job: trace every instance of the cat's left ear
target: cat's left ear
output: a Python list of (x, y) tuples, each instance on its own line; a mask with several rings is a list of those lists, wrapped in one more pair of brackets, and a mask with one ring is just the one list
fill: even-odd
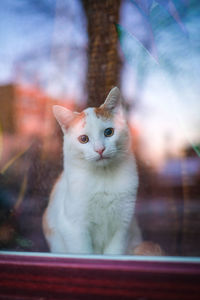
[(101, 107), (102, 107), (107, 110), (109, 111), (113, 111), (114, 110), (118, 107), (120, 106), (121, 102), (121, 95), (120, 91), (118, 87), (113, 87), (115, 88), (112, 88), (107, 97), (105, 101)]
[(74, 117), (74, 113), (68, 109), (62, 106), (58, 105), (54, 105), (53, 108), (53, 112), (56, 119), (60, 125), (63, 132), (64, 133), (65, 133), (67, 128), (68, 128), (70, 123), (73, 119)]

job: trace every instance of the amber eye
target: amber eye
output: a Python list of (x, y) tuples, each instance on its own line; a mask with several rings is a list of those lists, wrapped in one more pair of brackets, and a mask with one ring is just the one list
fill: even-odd
[(105, 129), (104, 133), (105, 137), (111, 137), (114, 133), (114, 129), (112, 128), (109, 128)]
[(89, 142), (89, 137), (86, 135), (82, 135), (78, 137), (79, 142), (83, 144), (85, 144)]

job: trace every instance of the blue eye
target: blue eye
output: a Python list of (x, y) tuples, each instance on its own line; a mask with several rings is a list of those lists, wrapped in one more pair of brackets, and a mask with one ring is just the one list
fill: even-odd
[(112, 128), (108, 128), (104, 130), (104, 133), (105, 137), (111, 137), (114, 133), (114, 129)]
[(83, 144), (85, 144), (89, 142), (89, 137), (86, 135), (82, 135), (78, 137), (79, 142)]

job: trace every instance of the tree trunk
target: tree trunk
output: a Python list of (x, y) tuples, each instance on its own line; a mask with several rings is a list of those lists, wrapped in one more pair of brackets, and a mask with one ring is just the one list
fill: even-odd
[(87, 80), (88, 100), (88, 106), (98, 106), (103, 103), (107, 94), (112, 87), (119, 84), (119, 77), (120, 61), (118, 55), (118, 38), (115, 23), (118, 23), (119, 17), (120, 4), (121, 0), (103, 0), (99, 1), (95, 0), (83, 0), (83, 2), (88, 22), (88, 34), (89, 38), (88, 53), (88, 76)]

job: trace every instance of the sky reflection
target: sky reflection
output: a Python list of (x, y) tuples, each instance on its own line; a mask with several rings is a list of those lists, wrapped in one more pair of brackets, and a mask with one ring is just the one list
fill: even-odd
[[(155, 242), (161, 245), (168, 255), (200, 255), (199, 223), (200, 146), (200, 104), (199, 100), (200, 88), (199, 80), (200, 76), (200, 1), (194, 0), (122, 0), (120, 24), (115, 24), (118, 33), (119, 43), (118, 47), (121, 60), (121, 90), (128, 107), (132, 133), (134, 137), (134, 146), (140, 180), (136, 212), (145, 240)], [(62, 133), (52, 113), (52, 104), (64, 105), (73, 110), (77, 105), (83, 107), (87, 101), (86, 81), (87, 77), (87, 49), (89, 39), (87, 35), (87, 20), (80, 0), (18, 0), (1, 0), (0, 5), (0, 97), (1, 104), (0, 117), (0, 249), (20, 251), (48, 251), (42, 233), (40, 223), (53, 185), (63, 168), (62, 143)]]
[(67, 95), (71, 98), (75, 98), (79, 102), (83, 97), (83, 90), (86, 67), (86, 51), (87, 37), (85, 25), (85, 19), (80, 1), (77, 0), (73, 1), (60, 0), (30, 1), (25, 0), (18, 2), (2, 0), (0, 10), (0, 27), (5, 30), (1, 32), (0, 39), (1, 45), (4, 45), (0, 49), (0, 66), (1, 70), (0, 79), (1, 84), (18, 81), (31, 84), (37, 84), (54, 97), (62, 97)]
[[(125, 63), (125, 67), (122, 75), (123, 85), (123, 93), (130, 99), (134, 99), (137, 107), (133, 112), (132, 116), (133, 120), (137, 124), (140, 129), (143, 146), (141, 150), (148, 156), (155, 160), (163, 160), (167, 154), (178, 154), (189, 142), (199, 156), (199, 150), (196, 146), (200, 140), (199, 128), (200, 122), (199, 112), (200, 110), (200, 104), (198, 100), (199, 90), (199, 68), (198, 68), (200, 56), (199, 49), (199, 43), (197, 29), (200, 25), (200, 21), (197, 17), (197, 13), (200, 9), (200, 5), (193, 1), (189, 6), (183, 4), (178, 6), (181, 17), (176, 14), (175, 17), (157, 1), (152, 6), (148, 16), (141, 13), (141, 6), (139, 10), (134, 2), (138, 1), (125, 1), (122, 11), (122, 18), (119, 30), (119, 36), (121, 49)], [(130, 23), (130, 14), (134, 14), (136, 10), (136, 19), (134, 24), (134, 17)], [(130, 81), (129, 70), (132, 75)], [(129, 14), (129, 19), (124, 18)], [(136, 31), (138, 27), (141, 31)]]

